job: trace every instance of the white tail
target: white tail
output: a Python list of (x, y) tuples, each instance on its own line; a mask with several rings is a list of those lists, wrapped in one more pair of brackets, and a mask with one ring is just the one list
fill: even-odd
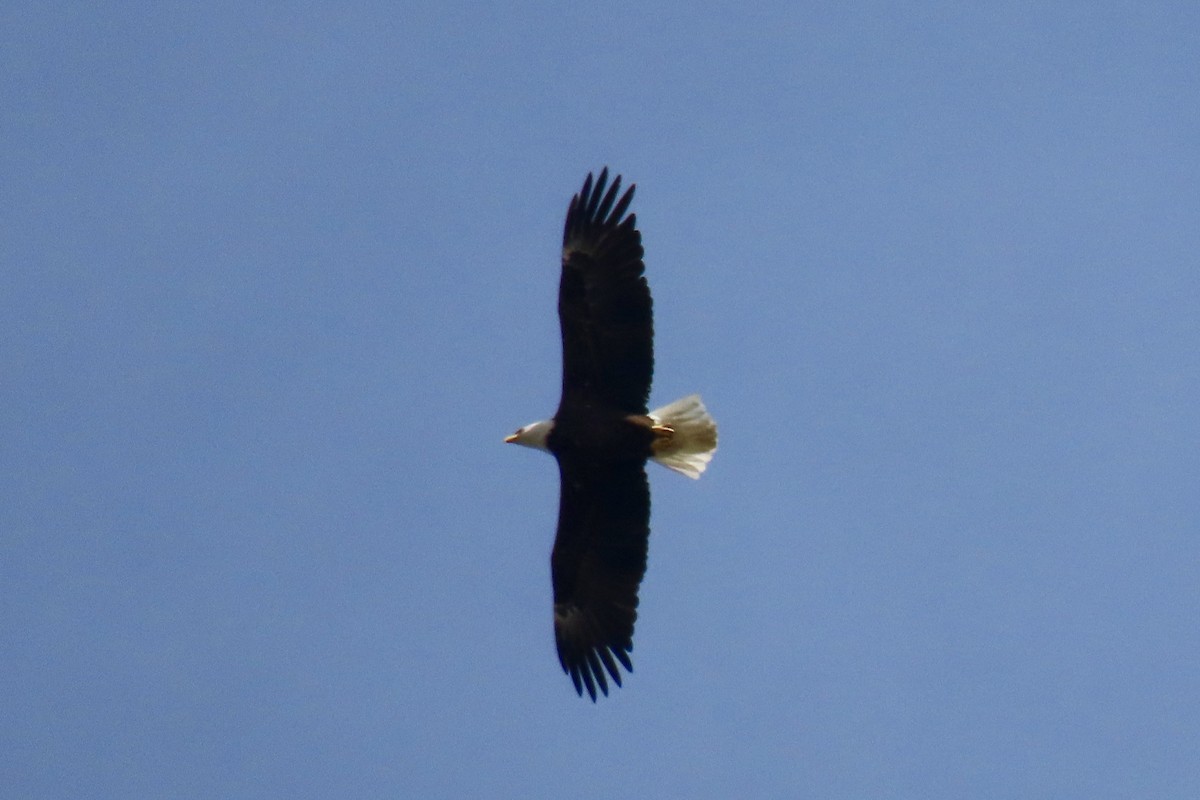
[(657, 424), (670, 428), (674, 433), (656, 440), (653, 446), (653, 460), (675, 471), (697, 480), (705, 470), (717, 448), (717, 428), (715, 422), (706, 409), (699, 395), (690, 395), (651, 412), (647, 415)]

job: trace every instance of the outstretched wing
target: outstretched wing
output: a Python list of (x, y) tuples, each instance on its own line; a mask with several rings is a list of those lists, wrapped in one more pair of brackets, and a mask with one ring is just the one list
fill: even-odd
[(561, 488), (558, 530), (551, 561), (554, 596), (554, 624), (559, 661), (581, 696), (585, 688), (594, 702), (597, 689), (608, 695), (607, 673), (618, 687), (622, 680), (618, 664), (632, 672), (630, 654), (638, 601), (637, 592), (646, 568), (650, 507), (649, 489), (643, 465), (634, 461), (601, 464), (566, 455), (559, 457)]
[(620, 176), (606, 189), (608, 175), (606, 167), (594, 183), (590, 172), (580, 193), (572, 199), (565, 222), (559, 302), (559, 311), (563, 344), (563, 380), (562, 407), (572, 402), (604, 405), (629, 413), (645, 414), (653, 370), (653, 331), (651, 295), (644, 277), (643, 250), (634, 213), (624, 217), (636, 188), (632, 186), (618, 199)]

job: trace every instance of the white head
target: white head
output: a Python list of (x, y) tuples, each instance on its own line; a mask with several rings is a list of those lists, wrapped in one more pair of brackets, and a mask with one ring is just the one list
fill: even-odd
[(547, 450), (547, 438), (554, 425), (552, 420), (542, 420), (522, 427), (504, 439), (505, 443), (514, 443), (536, 449)]

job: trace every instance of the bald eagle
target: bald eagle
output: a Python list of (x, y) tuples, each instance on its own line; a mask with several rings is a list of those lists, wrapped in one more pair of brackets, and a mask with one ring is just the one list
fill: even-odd
[(581, 191), (572, 198), (565, 221), (558, 306), (563, 346), (562, 395), (555, 417), (522, 427), (504, 441), (550, 452), (558, 462), (561, 483), (557, 533), (551, 558), (555, 639), (559, 661), (581, 697), (585, 689), (594, 703), (598, 690), (608, 696), (608, 676), (619, 687), (623, 680), (618, 664), (632, 672), (630, 656), (640, 583), (645, 572), (649, 531), (650, 497), (644, 463), (650, 459), (689, 477), (698, 479), (717, 449), (717, 427), (697, 394), (652, 411), (646, 410), (653, 370), (652, 300), (644, 274), (643, 251), (635, 214), (626, 214), (634, 194), (634, 184), (619, 198), (620, 175), (608, 186), (607, 167), (596, 181), (589, 172)]

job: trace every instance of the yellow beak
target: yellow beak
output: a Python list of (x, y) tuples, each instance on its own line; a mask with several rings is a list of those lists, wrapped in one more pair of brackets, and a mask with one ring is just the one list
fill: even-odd
[(507, 443), (515, 443), (518, 438), (518, 434), (515, 433), (505, 437), (504, 442)]

